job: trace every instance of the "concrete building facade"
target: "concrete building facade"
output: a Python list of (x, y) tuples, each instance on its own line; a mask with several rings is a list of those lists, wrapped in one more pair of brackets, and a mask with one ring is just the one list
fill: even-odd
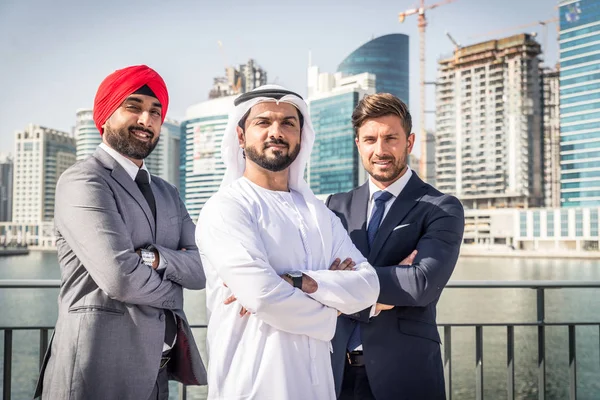
[(436, 185), (441, 191), (457, 195), (467, 208), (510, 207), (538, 207), (543, 205), (542, 150), (542, 98), (539, 62), (540, 46), (531, 35), (521, 34), (498, 40), (493, 40), (457, 49), (453, 57), (440, 60), (436, 90)]

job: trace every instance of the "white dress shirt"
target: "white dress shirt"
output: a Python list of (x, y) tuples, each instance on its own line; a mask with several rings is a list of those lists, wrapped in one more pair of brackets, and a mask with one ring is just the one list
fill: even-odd
[(391, 198), (385, 203), (385, 207), (383, 216), (381, 220), (383, 222), (392, 205), (401, 192), (405, 187), (410, 179), (412, 175), (412, 171), (408, 165), (406, 172), (398, 179), (393, 183), (386, 188), (382, 189), (376, 186), (371, 177), (369, 179), (369, 191), (370, 193), (369, 198), (367, 218), (367, 226), (370, 221), (374, 204), (373, 197), (374, 193), (382, 190), (386, 191), (392, 194), (392, 198)]

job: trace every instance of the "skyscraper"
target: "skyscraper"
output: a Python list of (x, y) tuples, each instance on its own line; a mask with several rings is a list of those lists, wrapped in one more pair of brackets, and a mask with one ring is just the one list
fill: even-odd
[(52, 220), (54, 216), (55, 189), (58, 179), (62, 173), (76, 161), (76, 152), (75, 139), (67, 133), (31, 124), (22, 131), (16, 131), (14, 170), (13, 209), (13, 222), (22, 223), (38, 223)]
[(355, 75), (367, 72), (376, 75), (376, 84), (375, 91), (379, 93), (386, 92), (393, 94), (409, 105), (409, 36), (402, 34), (390, 34), (373, 39), (356, 49), (342, 61), (338, 67), (338, 72), (340, 72), (345, 76)]
[(13, 173), (14, 167), (12, 158), (8, 155), (1, 154), (0, 157), (0, 222), (12, 221), (12, 208), (13, 186)]
[(180, 191), (192, 220), (196, 221), (203, 206), (206, 202), (218, 189), (224, 176), (225, 168), (220, 156), (221, 141), (227, 124), (228, 114), (234, 107), (234, 99), (238, 96), (228, 96), (213, 99), (192, 106), (187, 109), (185, 119), (181, 124), (180, 158)]
[(457, 49), (453, 57), (439, 61), (436, 95), (436, 184), (440, 191), (453, 194), (460, 198), (467, 208), (543, 206), (542, 178), (542, 98), (539, 62), (540, 46), (531, 35), (521, 34), (497, 40), (493, 40)]
[(375, 93), (376, 78), (373, 74), (366, 73), (343, 77), (341, 73), (332, 74), (326, 73), (319, 73), (318, 67), (313, 66), (309, 68), (309, 94), (308, 103), (312, 122), (316, 133), (315, 142), (307, 169), (307, 181), (316, 195), (324, 195), (351, 190), (366, 180), (366, 174), (360, 160), (354, 139), (355, 135), (351, 120), (352, 112), (362, 97), (366, 95)]
[(166, 118), (162, 126), (158, 144), (151, 154), (145, 160), (147, 166), (151, 174), (158, 176), (170, 183), (174, 185), (179, 189), (180, 181), (180, 142), (181, 130), (179, 122)]
[(542, 79), (543, 95), (543, 123), (544, 129), (543, 134), (544, 174), (544, 206), (555, 208), (560, 207), (560, 116), (559, 90), (559, 71), (555, 69), (544, 68), (541, 75)]
[(563, 0), (559, 2), (560, 26), (560, 135), (561, 179), (561, 207), (600, 207), (600, 3), (596, 0)]
[(98, 146), (102, 141), (102, 137), (97, 129), (93, 120), (93, 113), (92, 109), (87, 109), (83, 108), (76, 111), (75, 137), (76, 149), (76, 160), (79, 161), (84, 159), (93, 154)]

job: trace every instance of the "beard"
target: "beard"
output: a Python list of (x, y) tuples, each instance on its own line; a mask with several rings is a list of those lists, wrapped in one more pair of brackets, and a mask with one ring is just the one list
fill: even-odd
[[(392, 182), (399, 178), (403, 172), (407, 169), (407, 165), (406, 161), (408, 157), (408, 152), (407, 150), (402, 158), (397, 159), (392, 156), (382, 157), (374, 157), (370, 160), (368, 160), (368, 167), (366, 167), (368, 173), (376, 180), (380, 182)], [(387, 170), (383, 171), (376, 171), (375, 168), (371, 162), (373, 159), (377, 161), (391, 161), (391, 165)]]
[[(281, 139), (275, 139), (268, 142), (264, 143), (262, 152), (259, 152), (256, 148), (245, 145), (244, 148), (245, 154), (247, 158), (261, 167), (269, 171), (274, 172), (282, 171), (289, 167), (295, 160), (299, 153), (301, 146), (300, 144), (296, 145), (294, 149), (289, 150), (289, 144)], [(282, 150), (273, 150), (273, 156), (269, 156), (265, 153), (270, 144), (286, 145), (288, 149), (288, 153), (284, 154)]]
[[(151, 131), (140, 126), (134, 126), (118, 129), (113, 129), (107, 124), (104, 130), (104, 136), (108, 144), (116, 151), (129, 158), (140, 160), (147, 158), (157, 145), (159, 140), (159, 137), (153, 140), (156, 135)], [(130, 131), (137, 130), (143, 131), (151, 135), (149, 142), (142, 142)]]

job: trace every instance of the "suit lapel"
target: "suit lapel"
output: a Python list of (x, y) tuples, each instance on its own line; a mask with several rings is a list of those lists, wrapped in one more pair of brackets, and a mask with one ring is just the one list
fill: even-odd
[(375, 237), (368, 259), (373, 261), (373, 264), (376, 264), (377, 257), (381, 249), (394, 228), (403, 221), (408, 214), (418, 203), (427, 190), (427, 186), (414, 172), (406, 186), (395, 200), (386, 216), (380, 226)]
[[(164, 212), (168, 209), (167, 200), (163, 195), (164, 191), (164, 184), (159, 182), (158, 179), (151, 179), (151, 185), (152, 191), (154, 195), (156, 204), (156, 226), (160, 226), (165, 228), (170, 226), (170, 222), (168, 213)], [(161, 231), (157, 229), (155, 237), (155, 243), (159, 244), (163, 242), (160, 233), (166, 230)]]
[(348, 229), (352, 241), (361, 253), (367, 258), (369, 253), (367, 230), (366, 224), (369, 196), (369, 186), (367, 182), (355, 190), (352, 194), (350, 213), (351, 217), (349, 223)]
[[(111, 170), (111, 176), (133, 197), (143, 210), (150, 226), (153, 238), (156, 238), (156, 228), (154, 219), (148, 203), (142, 194), (134, 180), (132, 179), (116, 160), (99, 147), (94, 153), (94, 157), (98, 159), (101, 163)], [(159, 210), (158, 201), (157, 202), (157, 210)]]

